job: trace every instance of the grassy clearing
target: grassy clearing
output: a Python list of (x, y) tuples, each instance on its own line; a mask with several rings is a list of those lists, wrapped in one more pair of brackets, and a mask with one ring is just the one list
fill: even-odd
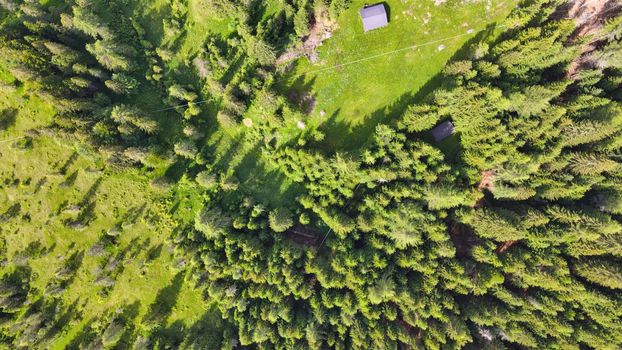
[[(313, 64), (305, 59), (300, 59), (295, 67), (289, 74), (289, 80), (281, 82), (281, 89), (290, 93), (308, 91), (315, 96), (317, 104), (312, 116), (313, 124), (322, 124), (327, 135), (325, 146), (332, 150), (353, 150), (363, 144), (378, 123), (385, 122), (398, 115), (409, 104), (429, 91), (438, 83), (434, 79), (449, 59), (465, 44), (488, 26), (505, 17), (515, 5), (515, 0), (466, 1), (450, 0), (437, 6), (431, 1), (394, 0), (384, 2), (389, 11), (389, 26), (364, 34), (358, 12), (367, 2), (363, 0), (357, 0), (339, 17), (338, 28), (319, 50), (319, 63)], [(425, 43), (429, 44), (351, 64), (343, 64), (391, 51)], [(444, 49), (439, 50), (439, 45), (445, 45)], [(325, 115), (320, 117), (320, 111), (324, 111)]]
[[(138, 303), (137, 320), (142, 320), (152, 313), (155, 305), (166, 305), (165, 309), (158, 309), (158, 316), (165, 331), (167, 327), (188, 328), (201, 318), (208, 318), (217, 323), (219, 317), (190, 282), (185, 282), (181, 261), (173, 252), (173, 244), (169, 241), (170, 229), (167, 219), (170, 215), (163, 202), (167, 194), (158, 192), (149, 186), (149, 178), (135, 168), (118, 171), (104, 168), (100, 157), (68, 140), (40, 136), (33, 139), (32, 147), (21, 149), (18, 141), (0, 142), (0, 215), (16, 204), (20, 204), (19, 214), (6, 219), (0, 227), (0, 236), (6, 240), (8, 261), (17, 264), (28, 263), (35, 273), (34, 287), (43, 293), (69, 256), (76, 253), (83, 256), (71, 282), (59, 296), (65, 305), (77, 304), (81, 317), (69, 327), (64, 328), (49, 345), (51, 349), (63, 349), (99, 316), (123, 306)], [(15, 124), (1, 134), (0, 140), (8, 140), (23, 136), (25, 130), (48, 125), (55, 110), (45, 102), (33, 96), (25, 96), (20, 88), (11, 92), (3, 92), (0, 108), (18, 108), (18, 113)], [(70, 228), (66, 223), (78, 217), (89, 199), (93, 202), (93, 221), (83, 229)], [(119, 224), (122, 228), (121, 233), (111, 245), (98, 252), (97, 246), (105, 240), (106, 232)], [(107, 290), (97, 279), (108, 271), (111, 261), (117, 260), (118, 265), (108, 273), (114, 276), (115, 284)], [(43, 248), (44, 253), (26, 253), (37, 247)], [(10, 264), (0, 268), (0, 275), (12, 268)]]

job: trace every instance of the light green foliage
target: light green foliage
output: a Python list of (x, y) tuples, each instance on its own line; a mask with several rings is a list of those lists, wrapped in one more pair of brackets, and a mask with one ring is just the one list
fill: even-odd
[(207, 236), (211, 238), (215, 238), (220, 236), (225, 233), (227, 228), (230, 223), (230, 219), (217, 208), (205, 208), (196, 215), (194, 225), (197, 230), (203, 233)]
[(591, 282), (613, 289), (622, 289), (622, 267), (619, 262), (613, 260), (609, 260), (601, 258), (595, 258), (591, 259), (586, 259), (576, 264), (575, 268), (579, 276), (580, 276)]
[(432, 186), (425, 190), (425, 199), (428, 204), (429, 209), (435, 210), (440, 209), (446, 209), (456, 207), (468, 203), (468, 199), (464, 193), (453, 188), (444, 186)]
[(288, 209), (284, 208), (277, 208), (269, 212), (269, 221), (270, 227), (273, 231), (278, 232), (284, 232), (293, 225), (292, 213)]
[(89, 52), (106, 68), (116, 72), (123, 71), (128, 71), (133, 68), (132, 57), (134, 54), (134, 49), (127, 45), (108, 40), (98, 40), (92, 44), (88, 44), (86, 47)]
[[(599, 39), (582, 38), (573, 20), (559, 19), (561, 0), (514, 2), (440, 2), (388, 1), (389, 26), (363, 34), (358, 13), (363, 0), (292, 1), (174, 0), (57, 1), (26, 1), (0, 13), (0, 307), (0, 347), (68, 349), (386, 349), (614, 349), (622, 345), (622, 300), (615, 292), (621, 289), (622, 225), (619, 221), (621, 191), (619, 157), (622, 147), (621, 78), (615, 62), (619, 40), (619, 19), (610, 19)], [(455, 134), (436, 143), (429, 130), (445, 119), (455, 124)], [(333, 31), (316, 51), (300, 42), (302, 35), (317, 35), (323, 27)], [(303, 54), (289, 69), (276, 65), (293, 52)]]
[(130, 76), (120, 73), (113, 73), (111, 79), (105, 81), (105, 84), (109, 89), (118, 94), (129, 95), (135, 92), (139, 85), (138, 81)]

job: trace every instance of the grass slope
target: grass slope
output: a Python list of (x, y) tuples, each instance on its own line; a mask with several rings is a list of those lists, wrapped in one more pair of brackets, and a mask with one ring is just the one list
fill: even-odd
[[(192, 287), (192, 283), (184, 281), (183, 260), (173, 254), (173, 245), (168, 240), (171, 231), (169, 211), (165, 201), (167, 194), (156, 191), (149, 186), (149, 177), (137, 169), (115, 170), (104, 168), (102, 158), (70, 141), (42, 136), (33, 138), (31, 147), (20, 147), (24, 139), (16, 140), (26, 130), (48, 125), (55, 110), (43, 100), (23, 93), (23, 89), (5, 88), (0, 108), (14, 108), (18, 110), (14, 125), (0, 134), (0, 214), (6, 213), (13, 205), (20, 204), (19, 214), (5, 220), (0, 227), (0, 237), (6, 240), (8, 264), (0, 267), (0, 274), (6, 273), (16, 264), (28, 263), (37, 276), (33, 285), (42, 293), (69, 257), (75, 253), (82, 256), (79, 266), (66, 290), (59, 295), (65, 305), (77, 304), (80, 315), (78, 321), (64, 328), (48, 345), (52, 349), (65, 349), (100, 315), (124, 305), (138, 303), (137, 320), (142, 321), (147, 333), (152, 325), (146, 321), (157, 316), (161, 333), (174, 328), (182, 334), (201, 318), (216, 326), (220, 322), (218, 314), (211, 310), (200, 292)], [(66, 224), (80, 215), (80, 210), (92, 201), (93, 220), (85, 229), (73, 228)], [(122, 228), (112, 244), (103, 244), (111, 239), (104, 234), (116, 226)], [(115, 282), (111, 288), (105, 288), (105, 276), (110, 276)], [(27, 253), (38, 249), (45, 252), (40, 254)], [(2, 81), (9, 81), (8, 76), (2, 75)]]
[[(416, 93), (422, 89), (428, 92), (435, 86), (434, 78), (441, 70), (449, 59), (466, 43), (490, 25), (506, 16), (516, 3), (515, 0), (501, 1), (497, 0), (481, 1), (450, 0), (443, 4), (435, 5), (434, 1), (392, 0), (384, 2), (389, 12), (389, 26), (364, 33), (358, 11), (368, 2), (357, 0), (339, 17), (338, 28), (319, 50), (319, 62), (313, 65), (306, 59), (300, 59), (287, 80), (281, 83), (281, 89), (300, 92), (308, 91), (316, 97), (317, 104), (312, 117), (316, 119), (316, 123), (324, 123), (324, 129), (327, 134), (326, 145), (331, 150), (353, 150), (365, 142), (377, 123), (388, 121), (391, 116), (397, 116), (409, 103), (425, 94)], [(369, 59), (368, 57), (420, 44), (426, 45)], [(362, 59), (366, 60), (351, 64), (345, 64)], [(320, 117), (320, 111), (324, 111), (326, 116)], [(444, 45), (445, 49), (439, 50), (439, 45)]]

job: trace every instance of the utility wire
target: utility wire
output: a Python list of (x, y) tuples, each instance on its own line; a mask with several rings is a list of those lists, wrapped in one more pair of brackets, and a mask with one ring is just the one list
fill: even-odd
[(22, 139), (28, 136), (20, 136), (22, 137), (17, 137), (12, 139), (0, 140), (0, 143), (3, 143), (10, 142)]
[[(358, 63), (376, 58), (387, 55), (420, 47), (445, 41), (465, 36), (472, 35), (474, 32), (469, 32), (447, 37), (405, 47), (365, 57), (356, 60), (350, 61), (319, 69), (303, 72), (293, 76), (280, 79), (275, 82), (293, 79), (293, 78), (305, 75), (312, 74), (328, 70), (330, 70)], [(499, 25), (494, 28), (501, 28), (506, 27), (506, 25)]]
[[(415, 44), (410, 46), (388, 51), (373, 55), (323, 68), (303, 72), (289, 77), (285, 77), (274, 81), (275, 82), (279, 82), (292, 79), (298, 77), (330, 70), (359, 63), (395, 53), (412, 49), (433, 44), (466, 36), (474, 34), (472, 33), (469, 32), (430, 41), (419, 44)], [(185, 103), (161, 109), (154, 110), (151, 112), (158, 112), (172, 110), (181, 107), (186, 107), (195, 104), (201, 104), (209, 102), (209, 100), (200, 100), (198, 101)], [(620, 6), (616, 6), (609, 9), (595, 13), (583, 19), (585, 21), (595, 16), (604, 14), (616, 10), (620, 9)], [(495, 25), (495, 29), (508, 27), (502, 24), (500, 25)], [(607, 36), (606, 34), (601, 37), (596, 38), (593, 40), (598, 40)], [(578, 19), (573, 17), (565, 17), (562, 19)], [(580, 8), (587, 6), (583, 5)]]
[[(411, 49), (441, 42), (473, 34), (472, 32), (468, 32), (452, 36), (434, 40), (397, 49), (377, 54), (346, 62), (323, 68), (300, 73), (296, 75), (276, 80), (273, 82), (278, 82), (291, 79), (300, 76), (316, 73), (341, 67), (358, 63), (376, 58)], [(199, 100), (199, 101), (182, 104), (152, 111), (152, 112), (165, 111), (187, 106), (194, 104), (206, 103), (210, 100)], [(506, 25), (498, 25), (494, 28), (501, 28), (506, 27)]]
[(205, 99), (207, 100), (202, 100), (194, 102), (190, 102), (183, 104), (177, 105), (170, 107), (165, 108), (156, 110), (151, 111), (153, 112), (158, 112), (172, 110), (180, 107), (184, 107), (196, 104), (200, 104), (209, 102), (209, 99)]
[[(472, 33), (465, 33), (455, 36), (436, 40), (428, 42), (422, 44), (418, 44), (407, 47), (386, 52), (378, 54), (342, 64), (337, 65), (316, 70), (302, 73), (298, 75), (287, 78), (290, 79), (294, 77), (323, 71), (340, 67), (347, 65), (354, 64), (367, 60), (390, 54), (397, 52), (402, 51), (435, 43), (445, 40), (447, 40), (471, 34)], [(617, 6), (604, 11), (600, 11), (589, 16), (582, 20), (588, 20), (593, 17), (597, 15), (602, 15), (611, 11), (615, 10), (620, 9), (621, 6)], [(325, 241), (332, 231), (332, 228), (330, 228), (324, 236), (319, 246), (318, 245), (318, 250), (322, 247)], [(360, 184), (359, 182), (355, 188), (353, 192), (353, 197), (346, 203), (345, 208), (346, 210), (349, 205), (355, 194)], [(603, 38), (608, 36), (608, 34), (600, 36), (592, 40), (599, 40)], [(494, 28), (500, 28), (507, 27), (507, 25), (499, 25)], [(564, 18), (567, 19), (576, 19), (574, 18)], [(586, 5), (580, 6), (582, 7)]]
[[(434, 40), (420, 44), (417, 44), (402, 48), (377, 54), (352, 61), (347, 62), (319, 69), (307, 71), (293, 76), (277, 80), (277, 82), (283, 80), (288, 80), (296, 77), (320, 72), (358, 63), (379, 57), (392, 54), (398, 52), (432, 44), (465, 36), (473, 34), (468, 32), (466, 33), (460, 34), (453, 36)], [(621, 8), (618, 6), (613, 8), (593, 14), (582, 20), (587, 20), (597, 15), (601, 15), (603, 14)], [(496, 25), (495, 28), (503, 28), (508, 26), (502, 24), (500, 25)], [(567, 17), (563, 19), (574, 19), (576, 18)]]

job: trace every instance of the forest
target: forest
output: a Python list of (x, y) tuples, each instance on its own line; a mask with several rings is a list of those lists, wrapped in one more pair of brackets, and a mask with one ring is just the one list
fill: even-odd
[[(364, 33), (358, 10), (369, 4), (361, 0), (0, 0), (0, 349), (509, 349), (622, 349), (622, 2), (615, 0), (386, 0), (388, 26)], [(431, 130), (450, 120), (454, 134), (438, 141)]]

